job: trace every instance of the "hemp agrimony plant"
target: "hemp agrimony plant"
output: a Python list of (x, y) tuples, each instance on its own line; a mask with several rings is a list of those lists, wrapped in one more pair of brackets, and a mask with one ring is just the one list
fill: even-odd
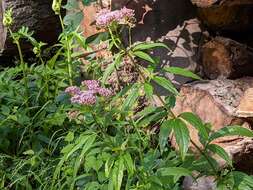
[[(113, 189), (117, 190), (124, 189), (180, 189), (180, 179), (184, 176), (193, 176), (193, 171), (197, 171), (198, 176), (205, 175), (215, 176), (217, 183), (217, 189), (235, 189), (252, 188), (253, 184), (249, 182), (250, 176), (233, 170), (231, 159), (224, 149), (213, 143), (216, 138), (232, 135), (241, 135), (253, 138), (253, 132), (239, 126), (227, 126), (218, 131), (212, 131), (210, 124), (204, 123), (199, 117), (192, 113), (182, 113), (175, 116), (173, 109), (178, 92), (171, 81), (156, 72), (159, 60), (151, 56), (149, 52), (155, 48), (163, 48), (170, 50), (165, 44), (158, 42), (143, 42), (132, 44), (131, 35), (131, 30), (135, 26), (134, 11), (125, 7), (117, 11), (103, 10), (98, 13), (96, 21), (97, 27), (109, 32), (109, 48), (113, 56), (113, 62), (109, 64), (100, 78), (102, 83), (96, 80), (83, 81), (81, 87), (71, 86), (65, 90), (70, 96), (73, 109), (70, 113), (72, 119), (83, 126), (81, 134), (76, 136), (79, 132), (69, 132), (65, 139), (68, 144), (62, 151), (62, 157), (56, 168), (51, 189), (61, 186), (61, 181), (69, 181), (70, 186), (66, 185), (71, 189), (85, 187), (85, 189)], [(120, 91), (114, 97), (111, 90), (103, 86), (108, 86), (108, 80), (114, 72), (118, 71), (123, 64), (131, 65), (138, 74), (138, 78), (132, 85), (122, 86), (117, 80)], [(178, 67), (166, 67), (161, 71), (201, 80), (198, 76), (191, 72)], [(169, 96), (164, 98), (154, 93), (153, 84), (159, 85), (168, 91)], [(199, 132), (199, 143), (191, 140), (187, 125), (191, 125)], [(217, 155), (226, 161), (228, 166), (226, 170), (220, 168), (213, 155)], [(170, 147), (168, 138), (174, 135), (178, 148), (179, 155)], [(142, 96), (147, 97), (148, 105), (138, 112), (139, 101)], [(195, 158), (188, 149), (190, 144), (199, 152), (199, 160)], [(125, 30), (129, 34), (128, 43), (123, 43), (122, 34)], [(68, 176), (64, 169), (69, 162)], [(154, 103), (156, 99), (161, 102), (158, 105)], [(147, 62), (148, 66), (144, 67), (142, 62)], [(239, 179), (239, 183), (235, 182)]]

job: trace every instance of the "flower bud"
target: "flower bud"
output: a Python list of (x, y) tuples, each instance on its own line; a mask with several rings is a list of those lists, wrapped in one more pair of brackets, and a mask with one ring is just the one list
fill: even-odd
[(56, 15), (59, 15), (60, 13), (62, 0), (53, 0), (52, 7), (52, 8)]
[(12, 12), (13, 14), (12, 9), (7, 10), (4, 14), (3, 19), (3, 25), (7, 27), (11, 26), (13, 23)]

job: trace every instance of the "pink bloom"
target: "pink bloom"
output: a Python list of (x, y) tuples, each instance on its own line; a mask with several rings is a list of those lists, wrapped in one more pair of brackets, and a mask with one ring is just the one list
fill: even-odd
[(72, 96), (79, 94), (81, 91), (79, 87), (75, 86), (71, 86), (67, 88), (66, 87), (65, 92), (71, 95)]
[(84, 91), (86, 92), (81, 92), (81, 93), (76, 95), (71, 98), (71, 102), (74, 103), (80, 104), (83, 105), (92, 105), (96, 103), (96, 96), (93, 95), (95, 94), (88, 92), (90, 91)]
[(82, 85), (87, 87), (89, 91), (90, 90), (95, 90), (96, 91), (100, 86), (98, 81), (96, 80), (86, 80), (82, 82)]
[(120, 10), (110, 11), (106, 9), (101, 10), (97, 15), (96, 18), (96, 25), (100, 28), (105, 28), (109, 26), (114, 22), (116, 22), (120, 24), (126, 24), (127, 22), (127, 20), (133, 20), (133, 19), (135, 15), (134, 10), (133, 10), (125, 7)]
[(99, 88), (98, 91), (99, 95), (100, 95), (104, 97), (108, 97), (112, 96), (113, 92), (112, 94), (112, 91), (106, 88)]

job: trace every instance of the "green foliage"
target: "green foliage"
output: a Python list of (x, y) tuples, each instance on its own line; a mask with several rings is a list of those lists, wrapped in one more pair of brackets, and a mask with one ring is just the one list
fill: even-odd
[[(52, 47), (48, 47), (45, 43), (37, 41), (26, 26), (15, 32), (9, 30), (18, 49), (20, 62), (14, 67), (5, 69), (0, 72), (0, 167), (0, 189), (26, 190), (33, 189), (70, 190), (74, 189), (95, 190), (162, 190), (166, 189), (175, 190), (181, 189), (183, 177), (187, 176), (196, 177), (192, 174), (198, 172), (199, 176), (215, 176), (217, 184), (217, 189), (235, 189), (241, 190), (253, 188), (252, 177), (234, 170), (232, 161), (223, 148), (212, 143), (215, 139), (230, 135), (253, 136), (253, 132), (239, 126), (228, 126), (214, 132), (208, 123), (204, 123), (196, 114), (187, 112), (176, 115), (172, 112), (178, 92), (171, 81), (156, 72), (159, 59), (152, 56), (149, 51), (158, 48), (170, 49), (161, 42), (144, 42), (127, 46), (122, 43), (120, 32), (124, 30), (122, 25), (115, 23), (107, 34), (100, 35), (95, 41), (107, 40), (113, 55), (112, 62), (102, 71), (99, 60), (94, 56), (84, 56), (89, 63), (91, 75), (105, 86), (109, 84), (108, 79), (127, 62), (122, 61), (127, 58), (139, 77), (133, 84), (121, 87), (119, 91), (112, 97), (99, 97), (95, 105), (83, 105), (70, 103), (69, 97), (64, 91), (66, 87), (80, 84), (82, 67), (80, 59), (83, 55), (83, 50), (90, 51), (88, 40), (83, 37), (76, 27), (82, 16), (72, 15), (63, 22), (60, 15), (61, 1), (54, 1), (53, 8), (61, 20), (63, 29), (58, 42)], [(20, 44), (21, 39), (26, 40), (32, 44), (35, 56), (34, 63), (27, 63), (23, 56)], [(167, 67), (163, 71), (196, 79), (200, 79), (197, 75), (189, 71), (176, 67)], [(198, 131), (199, 143), (192, 141), (187, 125), (191, 125)], [(167, 97), (163, 98), (154, 92), (154, 84), (160, 86), (168, 91)], [(69, 10), (79, 9), (78, 2), (74, 0), (69, 0), (64, 8)], [(227, 169), (221, 169), (215, 159), (217, 155), (227, 162)], [(199, 153), (199, 160), (188, 149), (191, 144)], [(176, 148), (171, 147), (170, 138), (175, 138)], [(140, 99), (145, 99), (145, 106), (139, 109)], [(52, 57), (44, 56), (47, 51), (52, 51)], [(159, 100), (160, 104), (154, 104), (154, 99)], [(91, 1), (81, 1), (86, 5)], [(144, 61), (147, 66), (143, 66)]]

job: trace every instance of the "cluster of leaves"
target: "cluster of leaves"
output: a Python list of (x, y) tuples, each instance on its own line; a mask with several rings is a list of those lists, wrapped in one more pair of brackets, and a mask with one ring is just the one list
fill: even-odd
[[(32, 37), (32, 33), (25, 26), (16, 32), (10, 32), (19, 52), (20, 61), (17, 66), (0, 71), (0, 133), (0, 189), (9, 189), (25, 190), (34, 189), (63, 189), (70, 190), (74, 189), (97, 190), (167, 190), (181, 190), (183, 177), (188, 176), (196, 179), (201, 176), (215, 176), (217, 189), (224, 190), (241, 190), (253, 188), (252, 177), (234, 170), (229, 155), (218, 145), (213, 144), (214, 140), (221, 137), (233, 135), (239, 135), (253, 137), (253, 132), (239, 126), (227, 126), (218, 131), (212, 131), (210, 124), (204, 122), (196, 115), (192, 113), (182, 113), (177, 116), (172, 112), (178, 92), (171, 81), (156, 72), (159, 62), (159, 58), (153, 57), (148, 53), (155, 48), (169, 48), (161, 43), (149, 43), (145, 42), (131, 45), (131, 37), (127, 46), (123, 44), (119, 32), (123, 26), (115, 25), (106, 36), (113, 56), (112, 61), (101, 74), (101, 69), (94, 55), (88, 57), (94, 78), (100, 80), (103, 86), (108, 86), (108, 78), (124, 64), (124, 59), (128, 59), (128, 63), (137, 71), (140, 77), (136, 82), (121, 89), (116, 95), (110, 98), (99, 97), (94, 106), (71, 104), (69, 100), (69, 96), (63, 92), (68, 85), (78, 85), (80, 81), (80, 68), (81, 62), (78, 58), (83, 57), (82, 49), (89, 50), (87, 42), (77, 30), (69, 26), (66, 18), (63, 24), (63, 31), (59, 38), (59, 42), (52, 47), (45, 48), (46, 44), (37, 41)], [(26, 64), (21, 51), (20, 39), (28, 40), (33, 46), (33, 51), (36, 58), (34, 64)], [(161, 71), (201, 80), (198, 76), (191, 72), (177, 67), (166, 67)], [(187, 125), (192, 125), (199, 133), (199, 144), (191, 140)], [(154, 93), (154, 84), (158, 85), (168, 91), (168, 96), (164, 99)], [(229, 166), (225, 169), (220, 168), (214, 155), (217, 155), (226, 161)], [(148, 104), (141, 110), (137, 109), (139, 100), (144, 96)], [(173, 135), (179, 150), (170, 147), (169, 137)], [(54, 55), (47, 60), (42, 54), (46, 51), (50, 51), (55, 48)], [(188, 150), (191, 143), (199, 153), (198, 159)], [(69, 0), (66, 9), (74, 9), (77, 5), (77, 1)], [(155, 98), (161, 101), (160, 106), (153, 104)], [(139, 62), (143, 61), (149, 64), (145, 67)], [(73, 51), (81, 47), (81, 52)]]

